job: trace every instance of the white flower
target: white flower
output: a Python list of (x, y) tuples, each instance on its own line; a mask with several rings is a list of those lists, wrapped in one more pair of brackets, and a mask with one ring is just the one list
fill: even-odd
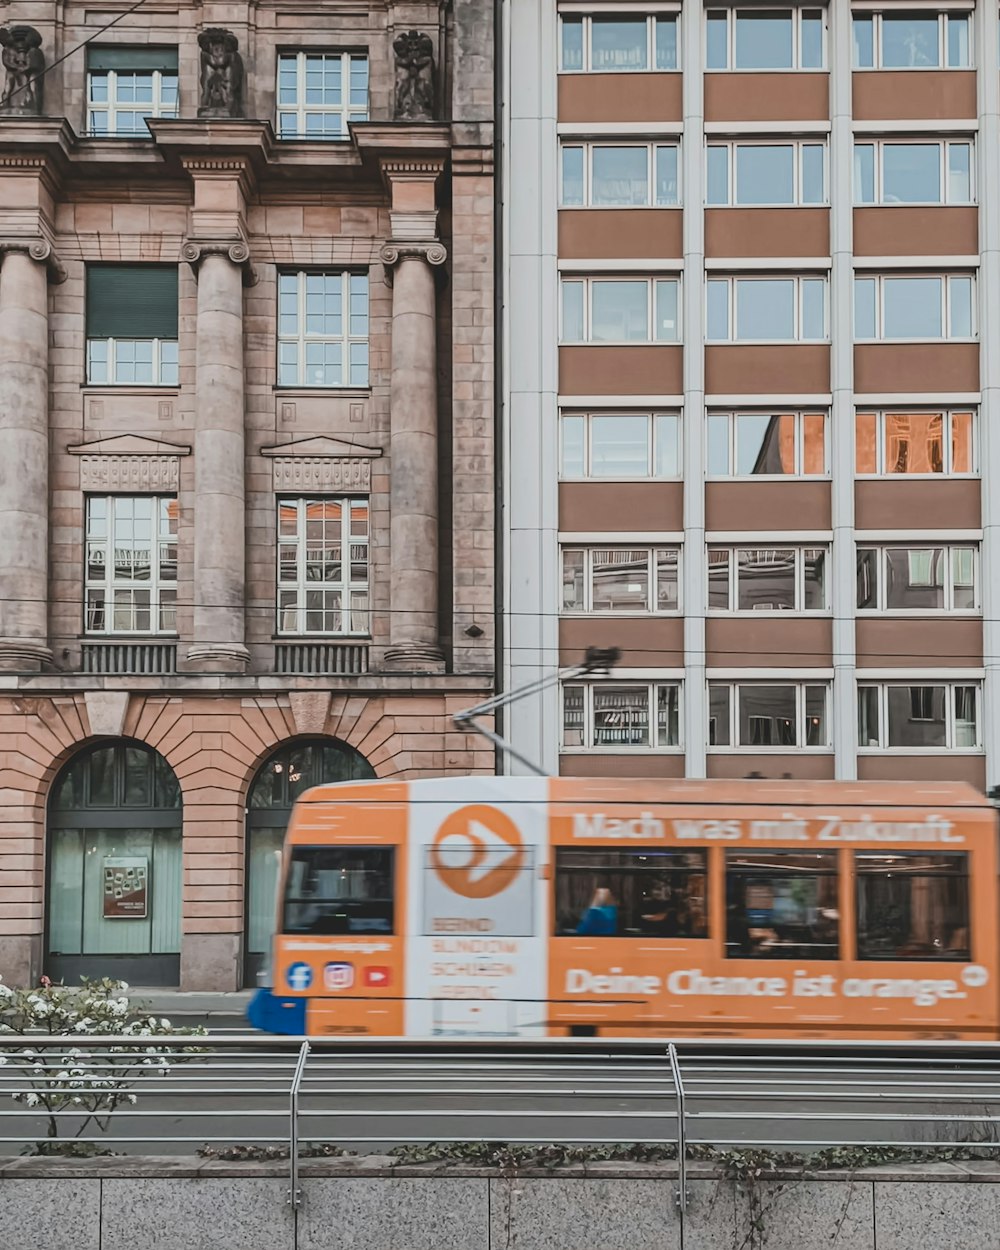
[(137, 1095), (129, 1093), (126, 1097), (127, 1102), (131, 1105), (135, 1105), (137, 1102)]
[(0, 1053), (0, 1066), (7, 1065), (8, 1061), (7, 1057)]
[(27, 1093), (24, 1099), (25, 1103), (30, 1107), (37, 1106), (40, 1100), (39, 1096), (36, 1092), (32, 1091)]
[(169, 1029), (172, 1027), (169, 1019), (165, 1018), (160, 1018), (160, 1027), (164, 1029)]

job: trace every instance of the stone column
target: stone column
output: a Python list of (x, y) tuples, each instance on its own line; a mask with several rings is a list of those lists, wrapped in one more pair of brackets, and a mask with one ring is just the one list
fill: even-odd
[(444, 658), (438, 640), (438, 533), (436, 296), (434, 267), (443, 264), (447, 253), (441, 243), (390, 242), (382, 248), (381, 259), (392, 272), (393, 293), (391, 349), (390, 502), (391, 621), (386, 666), (402, 670), (437, 670)]
[(194, 538), (194, 588), (193, 643), (187, 653), (188, 667), (197, 671), (244, 672), (249, 656), (245, 643), (245, 496), (243, 308), (243, 268), (250, 256), (245, 242), (206, 246), (194, 242), (184, 245), (183, 258), (197, 268), (198, 286), (197, 319)]
[(43, 239), (1, 244), (2, 260), (0, 267), (0, 671), (38, 671), (51, 654), (47, 644), (48, 552), (48, 356), (47, 262), (51, 261), (51, 248)]

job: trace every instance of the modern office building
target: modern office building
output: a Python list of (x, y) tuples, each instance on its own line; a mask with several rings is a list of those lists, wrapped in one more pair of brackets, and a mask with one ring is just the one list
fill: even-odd
[(503, 61), (504, 431), (505, 680), (514, 685), (578, 659), (586, 645), (620, 646), (623, 658), (611, 676), (574, 680), (510, 709), (512, 742), (552, 771), (579, 776), (966, 779), (983, 788), (1000, 781), (1000, 544), (996, 532), (1000, 492), (1000, 28), (996, 3), (851, 3), (721, 6), (696, 0), (506, 0)]
[(0, 155), (0, 974), (13, 983), (86, 973), (193, 989), (233, 989), (254, 979), (272, 928), (276, 856), (292, 799), (314, 781), (493, 772), (493, 753), (481, 739), (454, 730), (450, 717), (494, 688), (492, 7), (483, 0), (448, 3), (158, 4), (130, 10), (28, 0), (5, 15)]

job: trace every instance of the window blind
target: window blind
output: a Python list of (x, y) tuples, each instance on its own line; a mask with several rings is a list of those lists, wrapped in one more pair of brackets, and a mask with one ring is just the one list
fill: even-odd
[(178, 74), (178, 53), (176, 47), (102, 45), (87, 48), (87, 69), (91, 72), (121, 71), (125, 72), (156, 71)]
[(88, 338), (159, 339), (175, 340), (178, 336), (178, 269), (172, 266), (139, 264), (97, 264), (86, 267), (86, 332)]

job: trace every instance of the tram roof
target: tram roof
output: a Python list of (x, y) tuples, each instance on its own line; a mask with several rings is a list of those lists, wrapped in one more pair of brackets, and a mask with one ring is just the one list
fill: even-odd
[(310, 803), (333, 802), (550, 802), (660, 805), (713, 804), (740, 806), (776, 805), (917, 808), (993, 808), (986, 796), (968, 783), (925, 780), (903, 781), (810, 781), (779, 779), (666, 779), (486, 776), (472, 777), (353, 781), (312, 787), (299, 800)]

